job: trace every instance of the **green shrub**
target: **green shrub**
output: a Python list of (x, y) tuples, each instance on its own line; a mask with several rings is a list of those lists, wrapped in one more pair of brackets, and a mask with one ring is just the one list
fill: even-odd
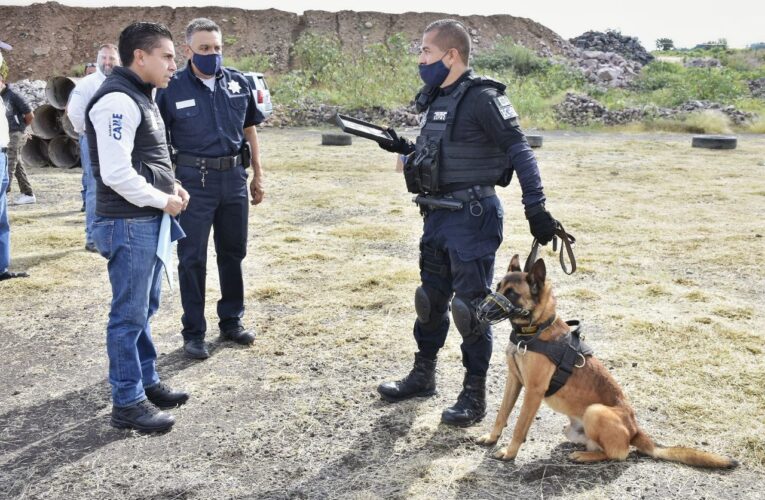
[(514, 43), (512, 38), (506, 37), (497, 44), (493, 50), (487, 51), (476, 55), (473, 59), (473, 65), (478, 69), (483, 70), (500, 71), (508, 69), (512, 69), (517, 75), (528, 75), (542, 69), (548, 62), (544, 59), (539, 57), (531, 50), (523, 46)]
[(272, 63), (269, 56), (264, 54), (255, 54), (238, 58), (232, 57), (228, 57), (224, 59), (225, 65), (236, 69), (243, 72), (264, 72), (272, 69)]

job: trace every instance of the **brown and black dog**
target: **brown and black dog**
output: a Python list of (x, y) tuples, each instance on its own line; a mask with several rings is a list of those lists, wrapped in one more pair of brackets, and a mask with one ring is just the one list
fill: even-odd
[[(586, 445), (587, 451), (577, 451), (570, 454), (570, 459), (577, 462), (595, 462), (605, 460), (625, 460), (632, 446), (645, 455), (700, 467), (729, 468), (739, 465), (735, 460), (711, 453), (684, 447), (660, 447), (637, 424), (635, 413), (618, 384), (601, 362), (593, 357), (587, 357), (584, 366), (575, 368), (563, 387), (549, 397), (545, 395), (556, 367), (545, 354), (518, 349), (511, 341), (507, 349), (508, 373), (502, 402), (492, 430), (478, 439), (479, 444), (494, 445), (500, 437), (521, 390), (525, 387), (525, 393), (510, 445), (498, 450), (493, 456), (505, 460), (514, 460), (544, 399), (552, 409), (569, 417), (570, 421), (564, 432), (567, 438), (575, 443)], [(539, 340), (550, 342), (558, 341), (569, 332), (569, 326), (561, 319), (556, 317), (556, 302), (550, 282), (546, 278), (546, 268), (543, 260), (538, 260), (527, 274), (521, 271), (517, 254), (511, 260), (508, 272), (498, 285), (497, 292), (509, 300), (514, 307), (525, 310), (529, 315), (522, 319), (510, 319), (516, 327), (543, 324), (553, 318), (557, 318), (539, 334)]]

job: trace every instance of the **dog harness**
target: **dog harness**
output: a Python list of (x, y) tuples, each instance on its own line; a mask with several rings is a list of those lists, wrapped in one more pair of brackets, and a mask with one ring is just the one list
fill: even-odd
[(567, 320), (566, 324), (570, 327), (569, 333), (552, 342), (543, 341), (539, 339), (539, 334), (556, 321), (557, 315), (540, 325), (528, 327), (522, 327), (514, 325), (510, 336), (510, 340), (522, 354), (528, 350), (546, 355), (555, 365), (556, 370), (551, 379), (545, 397), (551, 396), (564, 386), (574, 369), (583, 367), (587, 357), (594, 355), (594, 350), (581, 340), (581, 325), (579, 320)]

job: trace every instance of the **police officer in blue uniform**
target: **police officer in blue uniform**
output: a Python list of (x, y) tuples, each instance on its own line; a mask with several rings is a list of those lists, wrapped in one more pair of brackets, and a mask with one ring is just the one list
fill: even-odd
[(209, 19), (197, 18), (187, 25), (185, 54), (189, 62), (185, 68), (177, 72), (167, 88), (158, 92), (157, 101), (168, 132), (169, 142), (173, 148), (177, 178), (191, 195), (190, 204), (179, 220), (187, 236), (178, 243), (179, 281), (183, 311), (182, 317), (184, 349), (188, 357), (202, 360), (210, 356), (204, 340), (207, 327), (204, 313), (208, 239), (212, 228), (222, 295), (217, 305), (221, 337), (245, 345), (253, 344), (256, 335), (244, 327), (242, 320), (244, 313), (244, 289), (241, 264), (246, 254), (248, 212), (247, 167), (252, 166), (252, 179), (249, 186), (254, 206), (263, 200), (262, 173), (256, 127), (264, 118), (257, 108), (249, 85), (245, 77), (236, 70), (222, 67), (222, 35), (219, 26)]
[(416, 290), (414, 336), (418, 346), (413, 369), (403, 379), (381, 384), (377, 390), (385, 400), (392, 401), (436, 394), (435, 371), (438, 351), (443, 347), (450, 324), (449, 311), (462, 338), (461, 351), (466, 374), (457, 402), (442, 412), (442, 423), (466, 427), (480, 421), (486, 414), (485, 381), (492, 350), (492, 333), (489, 325), (477, 320), (476, 305), (491, 291), (495, 254), (503, 238), (503, 208), (495, 192), (495, 185), (507, 186), (515, 171), (522, 189), (522, 199), (532, 235), (543, 245), (552, 239), (557, 223), (545, 208), (545, 196), (536, 160), (519, 126), (517, 115), (504, 91), (505, 85), (490, 79), (479, 77), (469, 69), (470, 37), (461, 22), (445, 19), (430, 24), (423, 34), (419, 70), (425, 85), (416, 98), (417, 111), (424, 113), (421, 131), (414, 144), (394, 134), (395, 144), (383, 148), (405, 156), (404, 174), (409, 191), (420, 194), (417, 198), (424, 219), (424, 229), (420, 244), (421, 286)]

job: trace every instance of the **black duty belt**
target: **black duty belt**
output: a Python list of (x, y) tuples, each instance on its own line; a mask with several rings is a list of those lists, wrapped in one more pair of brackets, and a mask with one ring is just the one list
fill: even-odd
[[(463, 207), (464, 203), (471, 203), (497, 194), (493, 186), (474, 186), (469, 188), (446, 193), (441, 193), (434, 195), (418, 195), (412, 200), (422, 208), (426, 207), (432, 210), (442, 209), (459, 210)], [(483, 211), (481, 206), (481, 212)]]
[(210, 169), (223, 171), (228, 170), (242, 164), (242, 158), (241, 154), (234, 156), (228, 156), (213, 158), (200, 157), (179, 153), (177, 156), (176, 164), (180, 166)]

